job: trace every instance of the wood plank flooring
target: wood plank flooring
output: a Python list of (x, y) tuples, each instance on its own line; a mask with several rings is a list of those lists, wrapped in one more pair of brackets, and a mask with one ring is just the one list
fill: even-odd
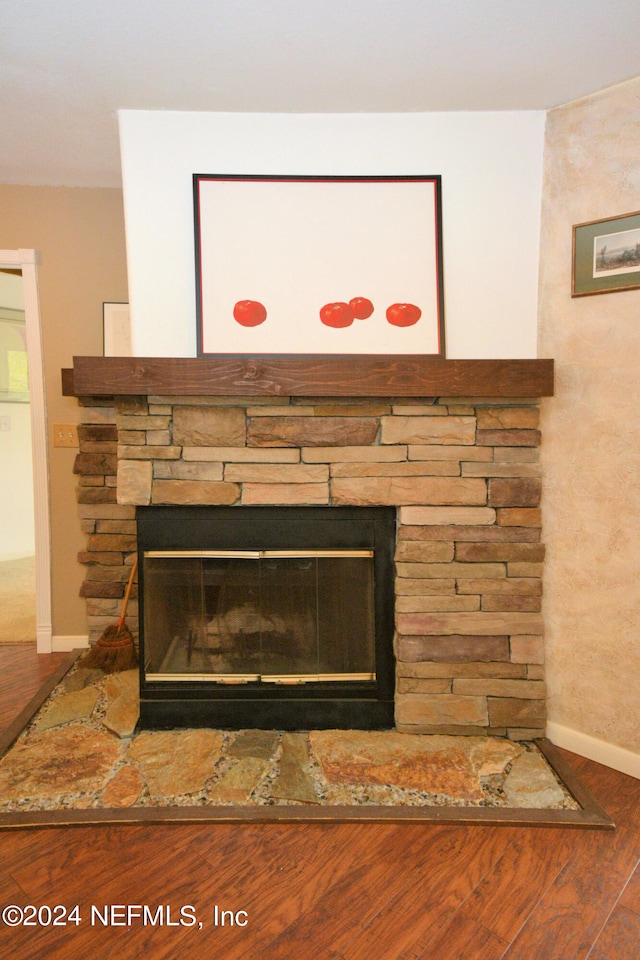
[[(612, 960), (640, 959), (640, 781), (565, 752), (570, 763), (617, 824), (616, 831), (561, 828), (387, 824), (171, 824), (0, 830), (0, 910), (7, 905), (79, 908), (80, 924), (9, 927), (0, 920), (0, 956), (24, 960), (171, 960), (186, 955), (225, 960), (311, 960)], [(0, 648), (0, 728), (8, 725), (63, 657), (38, 658), (32, 648)], [(101, 921), (109, 904), (112, 910), (109, 926)], [(134, 907), (130, 925), (126, 920), (126, 904)], [(147, 918), (135, 916), (148, 906)]]

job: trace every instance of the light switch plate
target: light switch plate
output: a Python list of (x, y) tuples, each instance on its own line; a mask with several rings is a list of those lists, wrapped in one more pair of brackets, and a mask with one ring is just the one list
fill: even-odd
[(78, 433), (76, 424), (53, 424), (53, 443), (54, 447), (79, 447)]

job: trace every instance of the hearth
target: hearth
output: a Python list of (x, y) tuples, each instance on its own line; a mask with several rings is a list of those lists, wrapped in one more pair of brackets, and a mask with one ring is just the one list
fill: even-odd
[(137, 508), (140, 585), (141, 726), (153, 728), (191, 726), (299, 729), (338, 727), (381, 729), (393, 727), (394, 667), (393, 645), (395, 509), (384, 507), (191, 507), (154, 506)]

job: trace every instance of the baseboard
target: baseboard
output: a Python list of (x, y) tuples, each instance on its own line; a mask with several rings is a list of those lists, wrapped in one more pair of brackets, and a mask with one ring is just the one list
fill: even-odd
[(38, 654), (44, 654), (52, 652), (52, 628), (51, 623), (42, 623), (36, 622), (36, 649)]
[(73, 650), (79, 648), (84, 648), (89, 647), (88, 636), (57, 636), (53, 635), (51, 642), (51, 652), (64, 652)]
[(631, 751), (554, 722), (550, 720), (547, 724), (547, 736), (555, 745), (618, 771), (640, 779), (640, 755)]

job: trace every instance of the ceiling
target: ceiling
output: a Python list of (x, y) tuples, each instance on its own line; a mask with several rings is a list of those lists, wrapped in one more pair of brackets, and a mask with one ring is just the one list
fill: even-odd
[(18, 5), (5, 0), (0, 9), (0, 183), (113, 186), (120, 185), (117, 109), (265, 112), (386, 112), (510, 110), (544, 110), (640, 75), (640, 3), (636, 0), (22, 0)]

